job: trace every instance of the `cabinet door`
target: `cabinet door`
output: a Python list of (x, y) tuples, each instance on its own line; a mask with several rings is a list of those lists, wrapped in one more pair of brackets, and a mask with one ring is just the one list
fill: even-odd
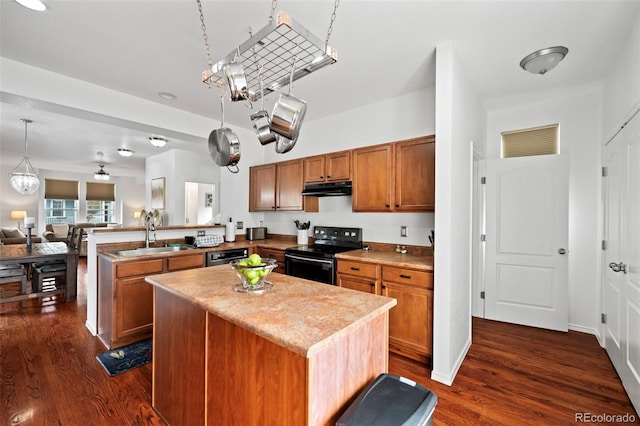
[(318, 183), (325, 182), (326, 177), (325, 174), (325, 155), (317, 155), (319, 156), (308, 157), (303, 159), (304, 169), (304, 183)]
[(326, 155), (326, 168), (325, 166), (326, 174), (326, 181), (330, 182), (333, 181), (347, 181), (351, 180), (351, 151), (340, 151), (342, 152), (331, 153)]
[(353, 190), (352, 199), (353, 211), (376, 211), (380, 212), (391, 211), (391, 202), (394, 190), (393, 179), (395, 172), (393, 160), (393, 144), (384, 144), (371, 147), (355, 149), (352, 153)]
[(377, 281), (371, 279), (342, 274), (337, 274), (337, 284), (338, 286), (355, 290), (373, 294), (376, 294), (377, 288)]
[(276, 205), (276, 164), (268, 164), (266, 165), (250, 167), (249, 211), (275, 211)]
[(280, 250), (271, 248), (258, 247), (257, 253), (259, 253), (261, 257), (265, 258), (269, 258), (276, 259), (277, 263), (277, 267), (272, 271), (284, 274), (285, 272), (285, 263), (284, 250)]
[(432, 352), (432, 316), (433, 290), (391, 282), (382, 281), (382, 295), (397, 299), (397, 305), (389, 312), (389, 342), (392, 347), (407, 351), (406, 356), (419, 355), (430, 356)]
[(435, 203), (435, 136), (430, 136), (425, 138), (420, 138), (397, 143), (395, 148), (396, 154), (395, 202), (393, 207), (395, 211), (433, 211)]
[(276, 199), (276, 211), (299, 211), (303, 210), (303, 196), (300, 194), (303, 189), (303, 175), (302, 160), (294, 160), (285, 162), (277, 163), (277, 167), (276, 190), (277, 194)]
[(151, 333), (153, 325), (153, 286), (145, 282), (145, 276), (132, 278), (120, 279), (116, 280), (116, 306), (114, 307), (115, 317), (115, 324), (114, 341), (121, 338), (146, 332)]

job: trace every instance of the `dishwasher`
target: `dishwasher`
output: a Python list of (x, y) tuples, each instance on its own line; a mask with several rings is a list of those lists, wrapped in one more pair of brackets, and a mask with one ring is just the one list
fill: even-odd
[(234, 260), (240, 259), (248, 257), (248, 248), (240, 248), (236, 249), (232, 249), (206, 252), (206, 261), (205, 265), (206, 267), (219, 265), (228, 263)]

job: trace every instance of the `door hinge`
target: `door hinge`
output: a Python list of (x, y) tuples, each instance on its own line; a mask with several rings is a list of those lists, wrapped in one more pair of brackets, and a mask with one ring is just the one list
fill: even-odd
[(607, 177), (608, 175), (608, 167), (604, 166), (602, 168), (602, 177)]
[(601, 313), (601, 322), (602, 324), (606, 324), (607, 322), (607, 315), (605, 313)]
[(480, 179), (480, 183), (482, 184), (486, 184), (486, 177), (481, 177)]
[(481, 299), (485, 299), (485, 291), (481, 291), (480, 293), (480, 297)]
[(481, 242), (485, 242), (486, 240), (486, 234), (481, 234), (480, 239)]
[(602, 240), (601, 249), (603, 250), (607, 250), (607, 242), (606, 240)]

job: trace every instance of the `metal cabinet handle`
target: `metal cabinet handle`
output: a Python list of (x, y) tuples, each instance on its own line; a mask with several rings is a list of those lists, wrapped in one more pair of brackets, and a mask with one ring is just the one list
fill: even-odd
[(622, 272), (625, 274), (627, 273), (626, 266), (628, 266), (621, 262), (619, 263), (611, 262), (609, 265), (610, 268), (615, 272)]
[(411, 279), (411, 275), (408, 275), (400, 274), (400, 277), (403, 278), (407, 279)]
[(350, 267), (350, 269), (355, 271), (359, 271), (361, 269), (358, 267)]
[(321, 176), (320, 175), (320, 179), (323, 179), (325, 177)]
[(566, 252), (567, 251), (563, 248), (560, 248), (559, 247), (558, 252), (560, 255), (564, 255)]

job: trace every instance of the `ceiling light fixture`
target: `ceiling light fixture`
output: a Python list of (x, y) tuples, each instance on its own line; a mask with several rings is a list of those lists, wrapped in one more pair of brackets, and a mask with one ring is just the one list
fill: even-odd
[(46, 5), (42, 2), (39, 0), (15, 0), (16, 2), (25, 7), (31, 10), (38, 11), (45, 11), (46, 9)]
[(176, 100), (177, 98), (177, 96), (171, 93), (165, 92), (160, 92), (158, 93), (159, 97), (160, 97), (167, 100)]
[(567, 48), (563, 46), (558, 46), (541, 49), (528, 55), (520, 62), (520, 66), (525, 70), (534, 74), (538, 74), (543, 75), (555, 67), (558, 63), (564, 59), (568, 52)]
[(149, 140), (152, 145), (156, 147), (162, 147), (169, 141), (165, 138), (156, 136), (151, 136), (153, 137), (149, 137)]
[(110, 179), (110, 175), (104, 170), (104, 166), (103, 164), (99, 164), (100, 170), (94, 173), (94, 179), (96, 180), (103, 181), (107, 181)]
[(27, 128), (28, 124), (33, 122), (32, 120), (21, 118), (23, 119), (19, 119), (25, 123), (25, 140), (24, 144), (25, 148), (23, 160), (17, 165), (9, 175), (10, 177), (10, 185), (14, 190), (23, 195), (30, 195), (36, 192), (40, 184), (39, 178), (29, 160), (27, 153)]
[(129, 157), (133, 155), (134, 151), (128, 149), (122, 148), (118, 148), (117, 150), (119, 154), (123, 157)]

